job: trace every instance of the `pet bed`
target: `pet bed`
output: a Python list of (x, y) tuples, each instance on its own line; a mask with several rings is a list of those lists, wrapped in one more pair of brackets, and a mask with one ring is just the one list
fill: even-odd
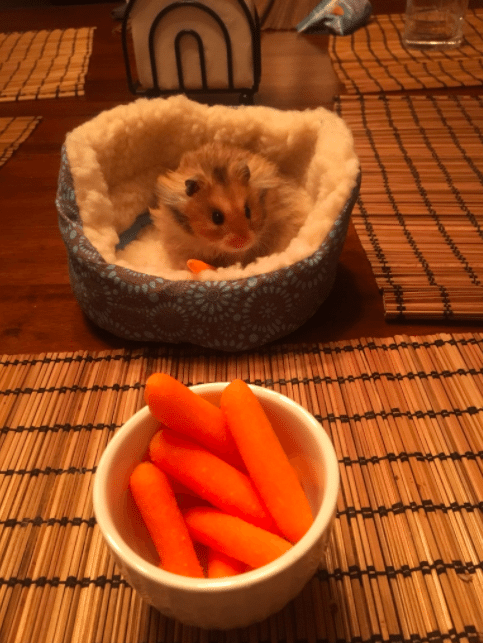
[[(206, 106), (178, 95), (170, 98), (142, 99), (101, 113), (68, 134), (62, 150), (57, 199), (60, 230), (68, 252), (69, 273), (73, 291), (83, 311), (95, 324), (122, 338), (141, 341), (186, 342), (231, 352), (253, 348), (289, 334), (314, 314), (332, 287), (351, 211), (359, 189), (360, 171), (350, 131), (341, 118), (324, 108), (302, 111), (281, 111), (265, 107)], [(239, 265), (202, 272), (203, 279), (194, 279), (189, 270), (174, 270), (165, 262), (162, 250), (153, 235), (135, 236), (150, 220), (144, 214), (152, 200), (157, 174), (176, 167), (182, 154), (209, 141), (216, 141), (244, 147), (275, 162), (282, 173), (294, 180), (309, 193), (311, 204), (305, 223), (283, 253), (260, 258), (243, 268)]]

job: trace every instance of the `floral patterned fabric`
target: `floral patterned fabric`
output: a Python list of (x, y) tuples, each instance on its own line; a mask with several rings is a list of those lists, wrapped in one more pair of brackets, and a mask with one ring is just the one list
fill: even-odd
[(60, 231), (68, 252), (70, 279), (74, 294), (81, 308), (94, 323), (117, 336), (130, 340), (181, 343), (185, 342), (225, 351), (239, 351), (254, 348), (289, 334), (311, 317), (326, 298), (334, 282), (338, 259), (344, 242), (351, 211), (359, 191), (358, 183), (328, 235), (317, 251), (305, 259), (283, 269), (245, 279), (212, 281), (174, 281), (132, 271), (120, 266), (106, 263), (84, 235), (66, 151), (63, 147), (56, 203)]

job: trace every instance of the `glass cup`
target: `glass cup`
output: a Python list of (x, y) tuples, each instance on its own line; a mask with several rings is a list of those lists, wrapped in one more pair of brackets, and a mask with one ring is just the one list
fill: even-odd
[(468, 0), (407, 0), (405, 18), (405, 28), (403, 36), (403, 41), (406, 47), (425, 49), (434, 49), (453, 48), (461, 45), (463, 38), (463, 26), (465, 14), (468, 7)]

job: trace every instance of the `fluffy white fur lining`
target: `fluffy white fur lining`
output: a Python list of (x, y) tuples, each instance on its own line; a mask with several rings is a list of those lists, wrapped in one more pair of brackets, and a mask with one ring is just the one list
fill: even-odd
[(165, 170), (176, 168), (182, 153), (210, 141), (217, 141), (242, 147), (265, 156), (279, 166), (281, 172), (291, 176), (308, 192), (313, 204), (305, 223), (284, 252), (259, 259), (244, 268), (233, 266), (203, 273), (204, 279), (232, 279), (252, 276), (288, 266), (312, 254), (321, 244), (344, 205), (356, 183), (359, 167), (350, 130), (340, 117), (324, 108), (302, 111), (282, 111), (260, 106), (232, 108), (224, 106), (207, 106), (190, 100), (182, 95), (163, 99), (140, 99), (104, 112), (69, 133), (65, 143), (85, 235), (107, 263), (121, 265), (136, 271), (173, 280), (191, 278), (189, 270), (173, 270), (166, 265), (162, 249), (151, 227), (123, 250), (115, 250), (120, 236), (150, 204), (157, 175)]

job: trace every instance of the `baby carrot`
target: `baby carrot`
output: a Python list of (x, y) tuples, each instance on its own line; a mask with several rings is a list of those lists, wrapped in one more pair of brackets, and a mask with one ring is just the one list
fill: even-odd
[(232, 438), (227, 429), (224, 415), (218, 407), (198, 395), (189, 388), (168, 374), (162, 373), (154, 373), (148, 379), (145, 387), (144, 398), (150, 409), (151, 413), (156, 419), (172, 429), (187, 435), (219, 455), (238, 458), (236, 448)]
[(186, 576), (203, 577), (203, 571), (197, 558), (191, 538), (166, 475), (153, 464), (149, 462), (140, 462), (130, 475), (130, 488), (135, 501), (152, 539), (161, 561), (160, 567), (168, 571)]
[(205, 500), (227, 513), (238, 516), (258, 526), (271, 531), (278, 531), (275, 523), (260, 499), (249, 477), (198, 444), (167, 428), (159, 431), (152, 438), (149, 447), (150, 460), (166, 473)]
[(207, 578), (217, 578), (236, 575), (243, 573), (248, 569), (247, 565), (239, 561), (213, 549), (209, 548), (208, 550), (207, 565)]
[(196, 275), (203, 271), (208, 269), (212, 270), (216, 269), (214, 267), (200, 260), (194, 259), (189, 259), (187, 262), (187, 267), (192, 273)]
[(285, 453), (273, 428), (255, 394), (244, 381), (238, 379), (233, 381), (223, 390), (220, 405), (250, 477), (283, 536), (291, 542), (297, 542), (305, 533), (313, 522), (310, 506), (297, 476)]
[(246, 564), (251, 567), (256, 568), (269, 563), (277, 558), (291, 548), (291, 544), (279, 536), (245, 521), (238, 517), (227, 514), (214, 508), (206, 507), (195, 507), (187, 511), (184, 515), (189, 532), (194, 540)]

